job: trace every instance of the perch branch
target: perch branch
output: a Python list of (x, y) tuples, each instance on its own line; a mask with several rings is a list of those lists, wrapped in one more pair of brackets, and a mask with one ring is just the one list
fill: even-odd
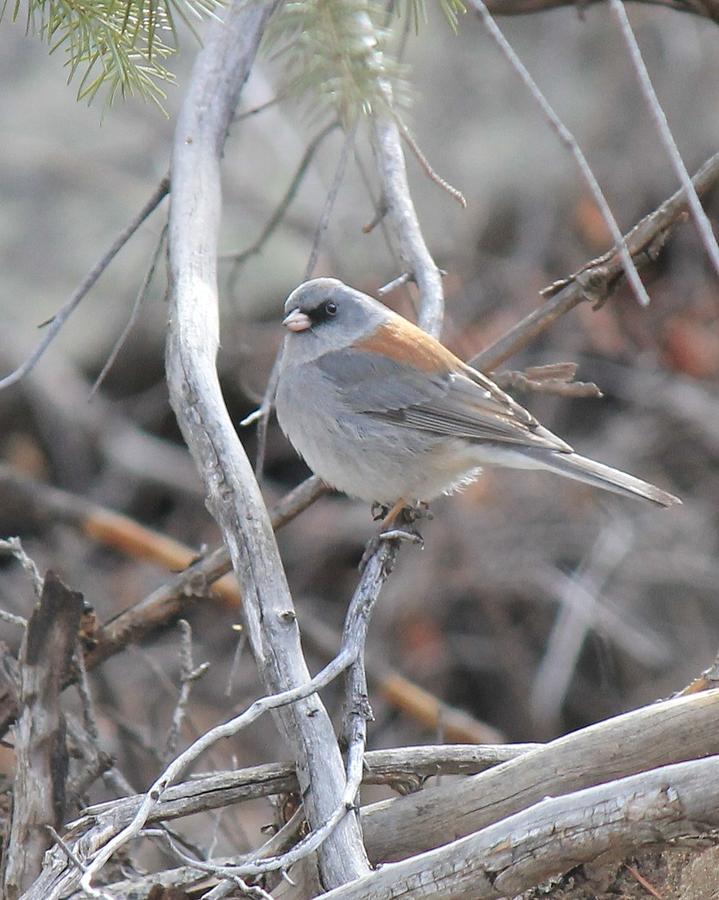
[(526, 87), (539, 107), (543, 115), (557, 135), (560, 141), (572, 155), (581, 174), (590, 190), (617, 247), (624, 271), (638, 301), (642, 305), (648, 305), (650, 300), (643, 285), (622, 234), (596, 178), (574, 136), (560, 119), (536, 83), (499, 28), (482, 0), (468, 0), (469, 4), (480, 17), (493, 40)]
[(106, 253), (90, 271), (75, 292), (46, 325), (44, 336), (39, 345), (21, 365), (8, 375), (0, 380), (0, 390), (15, 384), (32, 370), (59, 332), (64, 324), (122, 248), (163, 200), (170, 190), (169, 177), (165, 176), (142, 209), (117, 238)]
[[(619, 281), (624, 270), (616, 247), (606, 254), (588, 263), (571, 276), (556, 283), (541, 293), (549, 297), (542, 306), (524, 318), (497, 341), (474, 357), (470, 363), (484, 372), (490, 372), (528, 344), (560, 317), (584, 301), (603, 302)], [(638, 223), (626, 236), (626, 245), (637, 265), (642, 266), (655, 259), (670, 233), (686, 211), (688, 202), (685, 191), (681, 189)], [(698, 196), (704, 195), (719, 182), (719, 152), (704, 164), (692, 179)]]

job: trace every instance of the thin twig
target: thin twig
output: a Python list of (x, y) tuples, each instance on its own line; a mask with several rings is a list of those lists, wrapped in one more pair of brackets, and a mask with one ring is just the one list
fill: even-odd
[[(6, 553), (15, 557), (32, 581), (36, 596), (39, 597), (42, 593), (44, 581), (35, 562), (28, 556), (24, 549), (20, 538), (18, 536), (0, 540), (0, 553)], [(22, 624), (23, 628), (27, 624), (25, 619), (15, 616), (10, 613), (5, 613), (5, 618), (15, 624)]]
[(541, 721), (555, 723), (579, 661), (580, 654), (588, 633), (595, 623), (599, 598), (607, 582), (633, 548), (635, 536), (628, 519), (616, 518), (611, 520), (601, 532), (586, 559), (576, 572), (561, 581), (562, 589), (558, 597), (559, 609), (541, 661), (533, 680), (530, 705), (534, 715)]
[(282, 92), (269, 100), (255, 107), (236, 114), (233, 121), (238, 122), (248, 118), (253, 117), (261, 113), (282, 101), (285, 96)]
[(258, 237), (249, 247), (239, 253), (227, 254), (219, 257), (224, 260), (232, 260), (232, 265), (227, 282), (229, 291), (233, 289), (242, 264), (250, 257), (259, 253), (283, 220), (304, 179), (306, 173), (320, 145), (329, 134), (338, 127), (339, 122), (333, 122), (318, 133), (308, 145), (283, 197)]
[(337, 165), (332, 183), (328, 192), (322, 212), (315, 233), (309, 259), (305, 271), (303, 280), (310, 278), (314, 272), (318, 259), (321, 243), (329, 223), (345, 173), (349, 155), (354, 145), (356, 130), (356, 124), (346, 134), (344, 142)]
[(166, 175), (137, 215), (120, 234), (106, 253), (90, 271), (70, 298), (46, 324), (47, 328), (39, 345), (21, 365), (0, 381), (0, 391), (18, 382), (33, 369), (72, 313), (122, 248), (170, 191), (170, 178)]
[(167, 735), (163, 758), (166, 765), (175, 755), (183, 722), (185, 717), (193, 683), (203, 676), (208, 669), (210, 664), (206, 662), (196, 667), (194, 665), (192, 653), (192, 630), (190, 624), (185, 619), (181, 619), (177, 622), (181, 632), (180, 647), (180, 690), (173, 714), (170, 728)]
[(689, 209), (705, 249), (718, 276), (719, 274), (719, 247), (708, 217), (701, 203), (675, 141), (664, 111), (659, 102), (622, 0), (609, 0), (610, 9), (618, 24), (625, 42), (644, 97), (651, 116), (656, 126), (662, 143), (667, 151), (673, 169), (687, 196)]
[(72, 850), (58, 833), (52, 825), (46, 824), (44, 827), (49, 833), (57, 845), (62, 849), (69, 861), (73, 863), (80, 872), (84, 872), (85, 868), (83, 864)]
[(417, 142), (414, 136), (401, 118), (397, 117), (397, 120), (402, 136), (412, 151), (428, 178), (440, 187), (454, 199), (456, 200), (463, 209), (467, 209), (467, 201), (463, 193), (448, 182), (437, 173), (433, 168)]
[[(544, 304), (521, 320), (499, 339), (471, 359), (471, 364), (482, 371), (490, 372), (527, 345), (559, 318), (584, 301), (604, 302), (624, 270), (616, 247), (604, 255), (588, 263), (570, 277), (559, 282), (543, 293), (550, 296)], [(679, 222), (687, 207), (688, 202), (685, 190), (681, 188), (630, 230), (626, 236), (625, 242), (637, 265), (644, 265), (656, 259), (670, 232)], [(692, 180), (698, 194), (703, 195), (719, 183), (719, 152), (704, 163)]]
[(162, 229), (147, 271), (134, 301), (128, 321), (114, 345), (107, 360), (92, 386), (90, 390), (91, 398), (101, 386), (135, 325), (141, 309), (147, 297), (162, 250), (167, 233), (167, 223)]
[(639, 303), (644, 306), (649, 305), (650, 299), (642, 283), (618, 225), (613, 215), (606, 199), (582, 151), (573, 135), (560, 119), (530, 74), (505, 37), (482, 0), (467, 0), (481, 18), (490, 35), (500, 50), (527, 88), (561, 142), (571, 153), (583, 177), (591, 192), (618, 249), (627, 278)]

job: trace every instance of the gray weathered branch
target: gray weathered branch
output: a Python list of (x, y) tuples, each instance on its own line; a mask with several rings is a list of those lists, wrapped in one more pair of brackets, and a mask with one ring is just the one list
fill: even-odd
[[(228, 9), (224, 22), (216, 27), (196, 63), (176, 129), (171, 170), (173, 189), (169, 223), (169, 257), (171, 288), (167, 362), (170, 397), (178, 422), (205, 484), (208, 507), (222, 529), (242, 593), (249, 637), (265, 688), (271, 695), (309, 682), (309, 674), (301, 650), (298, 625), (269, 518), (251, 468), (224, 406), (215, 365), (219, 336), (217, 292), (217, 246), (221, 206), (220, 161), (227, 131), (266, 23), (277, 2), (248, 6), (237, 0)], [(345, 779), (343, 764), (329, 717), (317, 696), (311, 696), (283, 709), (278, 715), (296, 761), (308, 818), (313, 829), (326, 821), (341, 800)], [(320, 865), (326, 886), (338, 885), (367, 870), (357, 821), (346, 816), (320, 850)]]
[(327, 900), (393, 900), (422, 897), (485, 900), (515, 896), (551, 877), (603, 855), (619, 858), (648, 845), (688, 835), (699, 834), (719, 824), (719, 757), (715, 756), (656, 769), (556, 798), (549, 796), (529, 808), (462, 839), (398, 863), (385, 865), (374, 873), (324, 895)]
[(596, 724), (556, 740), (521, 758), (504, 764), (451, 786), (433, 786), (419, 793), (374, 804), (363, 809), (362, 824), (368, 855), (373, 862), (402, 858), (483, 828), (532, 805), (548, 795), (559, 795), (654, 768), (719, 752), (719, 734), (716, 728), (716, 717), (719, 710), (719, 689), (654, 704)]
[(59, 697), (75, 644), (83, 606), (82, 596), (64, 586), (54, 573), (48, 571), (40, 600), (29, 621), (22, 644), (19, 663), (20, 685), (20, 711), (15, 734), (16, 772), (11, 829), (5, 855), (4, 896), (10, 900), (17, 898), (39, 873), (45, 851), (53, 843), (47, 826), (59, 828), (63, 822), (68, 761), (65, 720), (60, 707)]

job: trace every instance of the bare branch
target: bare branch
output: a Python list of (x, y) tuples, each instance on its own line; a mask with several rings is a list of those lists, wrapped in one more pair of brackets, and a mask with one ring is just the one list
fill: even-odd
[(660, 840), (669, 841), (684, 835), (695, 835), (719, 824), (719, 757), (715, 756), (660, 768), (560, 797), (548, 796), (527, 809), (464, 838), (398, 863), (386, 865), (357, 881), (322, 895), (329, 900), (390, 900), (400, 897), (471, 897), (475, 900), (513, 897), (547, 879), (605, 854), (618, 858)]
[(182, 726), (185, 716), (193, 683), (203, 676), (209, 667), (207, 662), (195, 667), (192, 654), (192, 630), (190, 624), (182, 618), (178, 623), (181, 632), (180, 655), (180, 689), (177, 702), (173, 713), (171, 725), (165, 743), (164, 762), (168, 762), (175, 756)]
[[(301, 650), (297, 621), (272, 529), (256, 480), (225, 408), (218, 381), (215, 362), (219, 338), (216, 259), (221, 203), (220, 162), (224, 141), (241, 89), (249, 73), (263, 29), (277, 2), (248, 6), (237, 0), (229, 6), (223, 23), (214, 28), (195, 65), (175, 133), (172, 162), (173, 191), (169, 225), (170, 315), (166, 360), (170, 398), (181, 429), (204, 481), (208, 507), (222, 529), (241, 591), (248, 635), (267, 692), (298, 700), (280, 710), (278, 718), (297, 762), (308, 821), (313, 829), (328, 821), (342, 800), (345, 774), (331, 721), (318, 697), (305, 693), (311, 680)], [(350, 817), (343, 817), (320, 850), (320, 867), (327, 888), (355, 878), (368, 868), (357, 823)], [(106, 859), (109, 845), (98, 859)]]
[(628, 517), (613, 517), (605, 525), (587, 556), (586, 560), (576, 571), (562, 581), (563, 589), (557, 598), (559, 610), (530, 690), (532, 712), (538, 719), (554, 723), (574, 675), (585, 640), (597, 617), (598, 599), (612, 575), (634, 547), (635, 535)]
[(719, 276), (719, 247), (710, 222), (703, 208), (675, 141), (672, 133), (651, 81), (638, 44), (630, 23), (622, 0), (609, 0), (609, 7), (619, 26), (648, 108), (656, 126), (662, 143), (667, 151), (673, 169), (687, 197), (690, 213), (693, 218), (701, 240), (715, 270)]
[[(471, 364), (483, 371), (490, 372), (510, 357), (522, 349), (560, 317), (584, 301), (603, 302), (620, 279), (623, 269), (617, 247), (592, 261), (568, 278), (556, 283), (542, 293), (551, 297), (538, 309), (528, 315), (493, 344), (472, 358)], [(689, 205), (684, 189), (678, 191), (630, 230), (625, 239), (626, 245), (637, 265), (641, 266), (655, 260), (669, 233), (680, 220)], [(703, 165), (693, 179), (694, 186), (700, 197), (719, 183), (719, 152)]]
[[(35, 593), (38, 599), (42, 594), (44, 583), (37, 566), (24, 550), (22, 543), (19, 537), (11, 537), (6, 539), (0, 540), (0, 553), (7, 553), (15, 557), (32, 581)], [(27, 624), (25, 620), (20, 617), (13, 616), (9, 613), (2, 613), (7, 620), (23, 626)]]
[(115, 343), (107, 360), (92, 386), (90, 392), (91, 396), (95, 394), (105, 379), (135, 325), (141, 309), (147, 297), (164, 244), (167, 233), (167, 223), (162, 229), (152, 256), (150, 263), (137, 294), (127, 322), (120, 335)]
[(318, 259), (321, 242), (328, 227), (330, 218), (344, 177), (349, 156), (352, 151), (354, 144), (356, 129), (356, 124), (347, 131), (335, 172), (332, 183), (328, 192), (319, 221), (316, 228), (309, 258), (304, 275), (304, 280), (309, 279), (314, 272)]
[[(430, 777), (440, 775), (472, 775), (540, 748), (542, 744), (501, 744), (497, 745), (431, 745), (372, 751), (366, 752), (362, 784), (389, 784), (403, 793), (410, 793), (401, 785), (416, 786)], [(250, 768), (199, 776), (167, 788), (161, 801), (150, 813), (147, 820), (148, 825), (216, 809), (233, 804), (264, 797), (297, 792), (299, 788), (294, 764), (271, 763)], [(144, 795), (133, 796), (93, 805), (85, 810), (83, 821), (93, 828), (111, 826), (115, 832), (127, 825), (138, 811)]]
[(36, 349), (25, 362), (14, 371), (0, 380), (0, 391), (18, 382), (33, 369), (69, 317), (122, 248), (157, 207), (170, 191), (170, 179), (166, 176), (160, 183), (150, 198), (137, 215), (121, 233), (106, 253), (86, 276), (75, 292), (46, 325), (44, 337)]
[(540, 89), (495, 22), (483, 0), (468, 0), (469, 4), (479, 15), (493, 40), (527, 88), (546, 119), (559, 138), (561, 143), (570, 151), (586, 183), (590, 190), (617, 247), (626, 276), (640, 305), (648, 305), (650, 300), (642, 283), (618, 225), (613, 215), (606, 199), (582, 151), (573, 135), (562, 122)]
[(428, 178), (439, 186), (454, 199), (456, 200), (463, 209), (467, 209), (467, 202), (463, 193), (451, 185), (434, 170), (416, 140), (414, 136), (405, 123), (398, 117), (397, 121), (404, 139), (412, 151)]
[(435, 847), (445, 842), (449, 834), (462, 836), (486, 827), (538, 802), (548, 795), (558, 796), (657, 767), (719, 753), (719, 736), (714, 725), (719, 702), (719, 689), (650, 705), (596, 724), (556, 740), (526, 756), (449, 786), (432, 786), (419, 794), (396, 798), (366, 807), (362, 811), (362, 827), (368, 854), (373, 862), (396, 859)]
[(82, 596), (66, 588), (53, 572), (47, 572), (40, 600), (29, 621), (20, 652), (20, 697), (21, 709), (16, 729), (15, 750), (17, 760), (11, 828), (5, 855), (4, 896), (11, 900), (19, 896), (39, 873), (43, 856), (50, 843), (47, 826), (60, 827), (64, 815), (66, 778), (68, 762), (65, 738), (65, 721), (58, 702), (63, 680), (68, 669), (82, 612)]

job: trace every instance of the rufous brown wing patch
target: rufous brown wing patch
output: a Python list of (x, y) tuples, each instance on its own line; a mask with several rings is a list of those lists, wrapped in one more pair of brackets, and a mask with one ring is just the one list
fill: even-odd
[(462, 365), (461, 361), (441, 344), (412, 323), (397, 316), (398, 321), (391, 319), (379, 327), (368, 337), (354, 344), (356, 349), (381, 355), (430, 374), (439, 373), (445, 374), (456, 369)]

